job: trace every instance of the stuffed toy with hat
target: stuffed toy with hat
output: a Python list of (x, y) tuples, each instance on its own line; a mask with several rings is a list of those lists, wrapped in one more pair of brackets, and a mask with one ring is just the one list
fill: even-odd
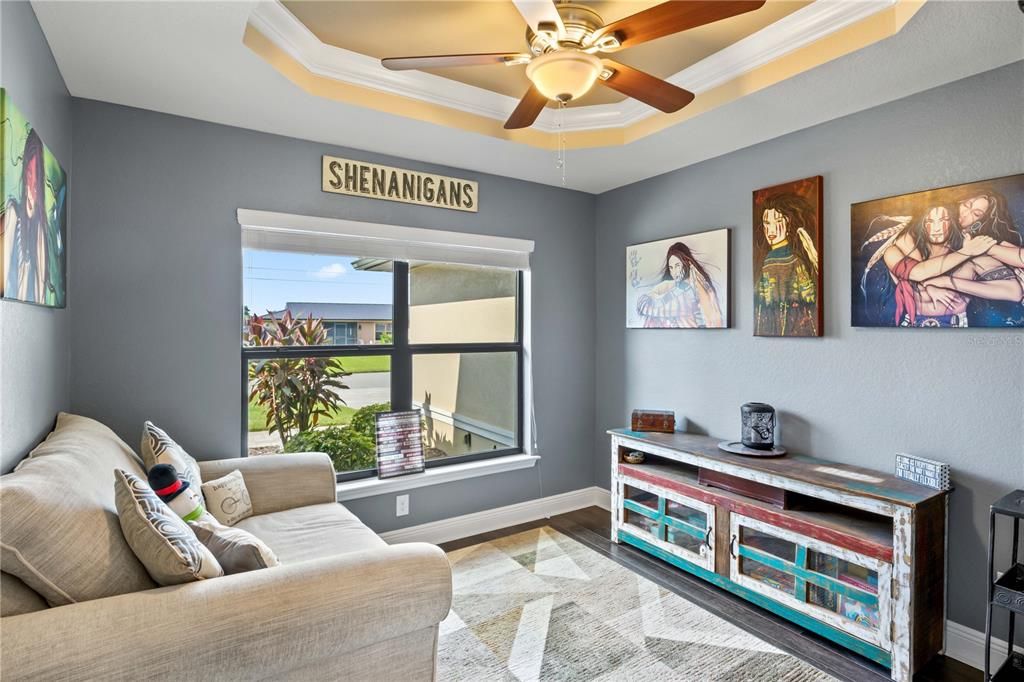
[(148, 472), (148, 481), (151, 487), (160, 499), (164, 502), (180, 517), (187, 522), (197, 520), (207, 514), (201, 491), (195, 490), (191, 487), (189, 481), (182, 479), (172, 464), (157, 464)]

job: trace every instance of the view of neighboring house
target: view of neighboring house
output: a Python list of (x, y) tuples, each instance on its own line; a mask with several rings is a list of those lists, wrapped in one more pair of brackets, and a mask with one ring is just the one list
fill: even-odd
[(382, 338), (387, 338), (392, 332), (392, 304), (329, 303), (311, 302), (288, 302), (284, 309), (270, 312), (277, 318), (287, 311), (295, 318), (304, 319), (311, 316), (315, 319), (321, 319), (328, 334), (327, 343), (331, 345), (369, 345), (382, 343)]
[[(517, 385), (517, 354), (510, 352), (467, 353), (452, 352), (415, 355), (413, 359), (413, 406), (423, 410), (425, 445), (453, 456), (512, 447), (516, 440), (517, 419), (516, 392), (497, 388)], [(409, 287), (409, 339), (412, 344), (452, 344), (513, 342), (517, 335), (517, 274), (511, 270), (445, 263), (412, 262), (410, 266)], [(392, 260), (362, 257), (351, 264), (355, 269), (367, 271), (391, 271)]]

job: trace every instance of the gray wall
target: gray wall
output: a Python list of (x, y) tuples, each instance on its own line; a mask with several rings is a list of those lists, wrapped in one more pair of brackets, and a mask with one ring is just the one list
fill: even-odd
[[(67, 409), (69, 402), (69, 314), (77, 293), (69, 286), (67, 309), (59, 310), (0, 300), (0, 472), (6, 473), (52, 429), (57, 411)], [(71, 98), (30, 5), (26, 2), (1, 2), (0, 12), (0, 82), (13, 102), (25, 115), (68, 174), (71, 188), (76, 179), (72, 169), (72, 123)], [(74, 203), (69, 204), (69, 234), (76, 229)], [(74, 252), (69, 250), (69, 270), (74, 267)]]
[[(849, 208), (853, 202), (1024, 171), (1024, 94), (1024, 62), (1012, 65), (598, 196), (596, 264), (597, 423), (595, 481), (606, 488), (609, 482), (606, 429), (626, 425), (631, 407), (672, 408), (693, 430), (727, 438), (738, 434), (739, 406), (746, 401), (766, 401), (781, 411), (781, 437), (791, 450), (891, 472), (896, 452), (903, 451), (951, 463), (957, 489), (951, 498), (949, 607), (952, 620), (983, 630), (987, 506), (995, 497), (1024, 484), (1024, 332), (996, 330), (924, 331), (851, 328)], [(752, 334), (751, 191), (758, 188), (817, 174), (824, 175), (826, 324), (824, 339), (753, 338)], [(724, 226), (732, 228), (732, 330), (624, 330), (624, 254), (626, 245)]]
[[(153, 419), (199, 459), (240, 454), (241, 367), (238, 317), (241, 305), (241, 246), (236, 211), (239, 207), (535, 239), (533, 306), (537, 421), (542, 462), (537, 468), (411, 491), (411, 515), (396, 520), (393, 496), (351, 502), (350, 507), (379, 532), (591, 485), (593, 417), (593, 350), (588, 343), (593, 325), (594, 198), (586, 194), (84, 100), (74, 100), (76, 179), (71, 191), (77, 214), (70, 244), (76, 259), (71, 284), (77, 296), (72, 318), (76, 334), (72, 350), (72, 407), (76, 412), (101, 419), (135, 445), (144, 419)], [(480, 212), (473, 214), (320, 192), (320, 155), (331, 154), (473, 179), (480, 183)]]

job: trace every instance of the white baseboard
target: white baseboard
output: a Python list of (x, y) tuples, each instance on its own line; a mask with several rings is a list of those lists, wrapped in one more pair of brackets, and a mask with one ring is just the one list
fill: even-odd
[(437, 544), (573, 511), (591, 506), (597, 506), (606, 510), (610, 510), (610, 491), (595, 486), (507, 506), (381, 533), (384, 540), (392, 544), (406, 542), (426, 542)]
[[(953, 621), (946, 620), (946, 646), (945, 655), (978, 669), (983, 669), (984, 661), (984, 646), (985, 638), (984, 633), (967, 627)], [(1007, 642), (993, 637), (991, 645), (991, 669), (993, 674), (1005, 659), (1005, 653), (1007, 649)], [(1014, 650), (1024, 654), (1024, 648), (1017, 646)]]

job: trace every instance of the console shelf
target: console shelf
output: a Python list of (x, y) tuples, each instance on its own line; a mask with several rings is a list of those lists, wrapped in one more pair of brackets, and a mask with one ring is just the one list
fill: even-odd
[[(946, 494), (881, 473), (798, 455), (775, 459), (751, 459), (719, 451), (716, 439), (688, 434), (668, 434), (612, 430), (612, 540), (635, 546), (890, 668), (893, 680), (907, 680), (942, 648), (944, 615), (944, 553)], [(623, 456), (628, 450), (646, 453), (643, 464), (627, 463)]]

